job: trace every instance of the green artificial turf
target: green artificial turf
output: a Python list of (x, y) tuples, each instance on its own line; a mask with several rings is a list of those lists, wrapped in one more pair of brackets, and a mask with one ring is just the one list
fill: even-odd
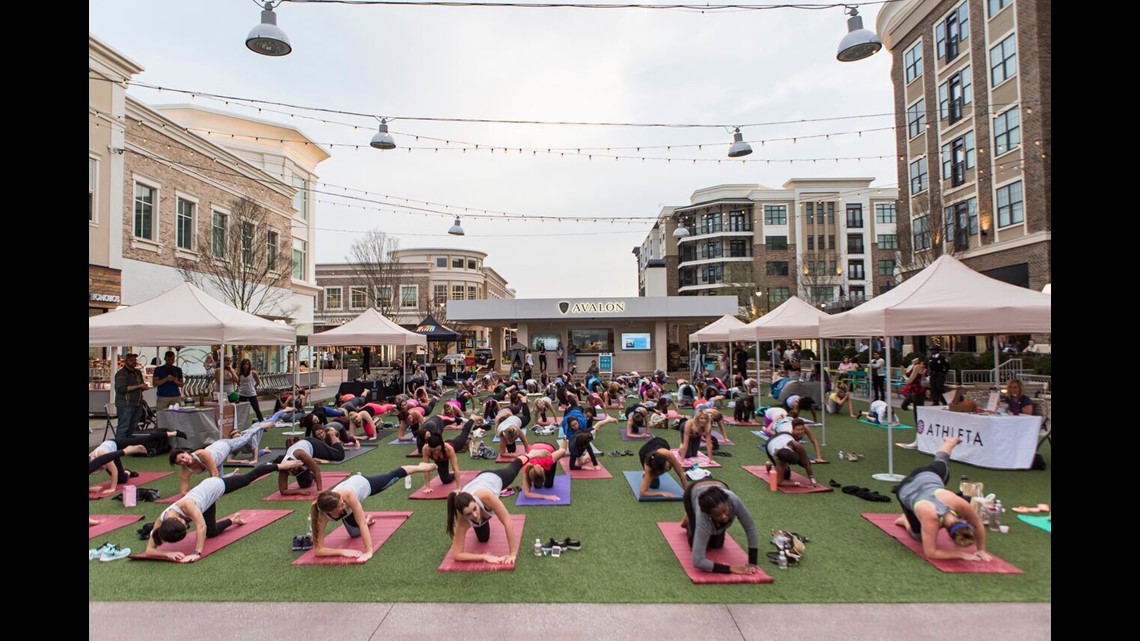
[[(943, 574), (860, 517), (861, 512), (899, 512), (898, 502), (873, 503), (840, 492), (799, 495), (772, 494), (761, 480), (740, 469), (766, 460), (749, 428), (728, 426), (732, 458), (718, 458), (724, 467), (710, 470), (742, 498), (759, 526), (762, 569), (776, 579), (769, 585), (693, 585), (686, 576), (655, 525), (660, 521), (680, 521), (684, 513), (680, 503), (637, 503), (620, 471), (639, 468), (637, 456), (599, 459), (615, 477), (608, 480), (574, 480), (571, 507), (515, 507), (513, 498), (503, 499), (512, 514), (527, 514), (516, 570), (508, 572), (442, 574), (436, 571), (451, 542), (445, 532), (445, 501), (411, 501), (401, 482), (365, 502), (368, 511), (410, 510), (415, 513), (364, 566), (293, 567), (289, 564), (301, 554), (290, 549), (292, 536), (305, 533), (308, 502), (262, 502), (277, 487), (274, 477), (219, 499), (219, 517), (241, 509), (294, 509), (295, 513), (191, 565), (123, 560), (110, 563), (89, 562), (89, 599), (96, 600), (463, 602), (501, 601), (506, 593), (547, 602), (635, 603), (788, 603), (1047, 602), (1051, 600), (1051, 535), (1005, 514), (1010, 533), (989, 535), (989, 550), (1024, 571), (1024, 575)], [(866, 454), (860, 463), (840, 462), (816, 466), (817, 480), (864, 486), (888, 495), (890, 484), (873, 480), (871, 474), (887, 471), (888, 432), (841, 416), (828, 416), (825, 455), (830, 459), (838, 449)], [(1051, 471), (996, 471), (951, 462), (952, 490), (963, 473), (997, 495), (1007, 507), (1051, 502)], [(772, 528), (796, 531), (810, 538), (803, 564), (782, 572), (764, 558)], [(404, 458), (407, 447), (380, 445), (371, 453), (326, 470), (378, 474), (419, 460)], [(583, 548), (558, 558), (536, 558), (532, 552), (535, 538), (580, 538)], [(90, 501), (89, 514), (141, 513), (151, 523), (164, 506), (146, 502), (125, 510), (118, 500)], [(638, 449), (640, 443), (620, 440), (618, 424), (602, 427), (597, 444), (602, 451)], [(146, 547), (130, 526), (90, 541), (90, 548), (107, 541), (139, 551)], [(893, 447), (895, 473), (905, 473), (932, 460), (930, 456)], [(171, 471), (165, 457), (129, 459), (128, 466), (138, 470)], [(461, 455), (460, 469), (492, 469), (499, 465)], [(152, 484), (168, 497), (177, 491), (177, 473)], [(282, 446), (281, 430), (271, 430), (264, 444)], [(679, 431), (658, 429), (654, 432), (679, 445)], [(743, 529), (736, 523), (729, 532), (746, 549)], [(893, 440), (912, 440), (914, 431), (895, 432)], [(1051, 463), (1051, 444), (1045, 443), (1039, 451)], [(554, 437), (531, 436), (527, 438), (552, 442)]]

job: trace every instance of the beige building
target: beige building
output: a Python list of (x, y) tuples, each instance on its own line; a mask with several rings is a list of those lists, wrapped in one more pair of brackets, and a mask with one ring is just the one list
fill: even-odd
[(899, 236), (904, 253), (903, 269), (908, 272), (923, 267), (942, 253), (951, 253), (979, 272), (1007, 282), (1039, 290), (1051, 281), (1051, 160), (1049, 152), (1051, 137), (1051, 2), (1034, 0), (905, 0), (884, 5), (877, 18), (877, 32), (893, 58), (892, 76), (895, 92), (899, 185)]
[[(639, 294), (645, 296), (685, 296), (736, 295), (743, 313), (771, 310), (793, 294), (831, 311), (851, 307), (891, 287), (896, 281), (895, 264), (897, 241), (895, 221), (897, 190), (869, 187), (874, 178), (792, 178), (779, 190), (756, 184), (712, 186), (694, 191), (689, 205), (665, 207), (642, 245), (634, 249), (639, 263)], [(673, 234), (682, 225), (689, 234), (679, 238)]]

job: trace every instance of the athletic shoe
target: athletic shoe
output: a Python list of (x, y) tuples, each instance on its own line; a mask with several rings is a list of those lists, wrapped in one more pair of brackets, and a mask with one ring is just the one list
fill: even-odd
[(115, 548), (116, 547), (112, 544), (108, 542), (98, 548), (89, 550), (89, 561), (97, 559), (101, 557), (103, 553)]
[(572, 539), (567, 537), (557, 543), (564, 549), (577, 550), (581, 550), (581, 541)]
[(105, 544), (109, 547), (103, 551), (99, 558), (100, 562), (108, 562), (118, 560), (129, 556), (131, 552), (131, 548), (119, 548), (112, 544)]

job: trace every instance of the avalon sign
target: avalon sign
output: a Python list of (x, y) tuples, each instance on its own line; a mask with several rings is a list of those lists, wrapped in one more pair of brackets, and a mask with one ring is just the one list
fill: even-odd
[(566, 301), (562, 301), (558, 303), (558, 308), (561, 314), (585, 314), (608, 313), (621, 313), (625, 312), (625, 303), (620, 301), (580, 302), (571, 303)]

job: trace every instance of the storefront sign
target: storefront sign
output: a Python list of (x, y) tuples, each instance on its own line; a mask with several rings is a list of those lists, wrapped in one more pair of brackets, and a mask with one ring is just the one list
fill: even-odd
[(572, 303), (567, 301), (562, 301), (557, 304), (561, 314), (585, 314), (608, 313), (625, 313), (625, 302), (619, 301), (577, 302)]
[(613, 353), (601, 353), (598, 358), (599, 364), (599, 373), (604, 374), (612, 374), (613, 368), (612, 364), (613, 358)]
[(108, 294), (90, 294), (90, 300), (95, 302), (116, 303), (116, 304), (120, 303), (120, 296), (116, 295)]

